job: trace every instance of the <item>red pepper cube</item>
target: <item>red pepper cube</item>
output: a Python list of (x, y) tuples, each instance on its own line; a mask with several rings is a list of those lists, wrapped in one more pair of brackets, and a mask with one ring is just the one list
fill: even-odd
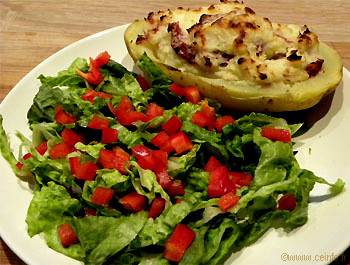
[(163, 189), (167, 189), (170, 185), (172, 182), (172, 180), (169, 175), (166, 168), (156, 168), (155, 171), (156, 171), (156, 175), (157, 181)]
[(80, 164), (76, 170), (75, 177), (79, 179), (88, 180), (92, 180), (95, 178), (96, 174), (96, 172), (99, 168), (96, 164), (90, 161), (83, 164)]
[(170, 136), (174, 134), (179, 131), (182, 126), (182, 121), (175, 115), (173, 115), (167, 122), (162, 125), (162, 129), (167, 132)]
[(228, 115), (227, 116), (223, 116), (217, 119), (216, 118), (215, 125), (215, 126), (218, 132), (221, 132), (223, 127), (227, 124), (231, 124), (235, 122), (235, 121), (232, 116)]
[(291, 135), (290, 130), (286, 129), (277, 129), (272, 127), (266, 126), (262, 128), (261, 135), (272, 140), (286, 142), (291, 142)]
[(166, 169), (168, 162), (168, 155), (166, 151), (160, 150), (156, 150), (152, 151), (152, 156), (156, 163), (157, 163), (157, 167), (165, 167)]
[(231, 191), (222, 196), (217, 203), (220, 208), (222, 211), (226, 211), (233, 207), (237, 204), (240, 199), (240, 197), (236, 196), (234, 192), (232, 191)]
[(32, 157), (32, 154), (30, 153), (28, 153), (23, 156), (23, 160), (26, 160)]
[(152, 155), (152, 154), (148, 155), (147, 155), (140, 158), (137, 162), (141, 168), (145, 169), (154, 170), (156, 168), (157, 164)]
[(97, 210), (93, 208), (87, 208), (85, 211), (85, 216), (96, 216), (97, 214)]
[(229, 172), (226, 166), (220, 166), (211, 171), (210, 174), (208, 189), (208, 194), (209, 198), (221, 197), (222, 196), (229, 192), (233, 191), (235, 194), (236, 188), (230, 180), (229, 177)]
[(121, 152), (118, 152), (110, 150), (103, 149), (100, 151), (99, 158), (99, 163), (104, 167), (102, 168), (111, 169), (117, 169), (120, 173), (125, 174), (127, 173), (125, 167), (126, 162), (130, 160), (130, 157), (128, 153), (125, 154)]
[(61, 110), (56, 113), (54, 118), (57, 123), (62, 124), (71, 124), (76, 122), (76, 120), (74, 116), (67, 113), (63, 110)]
[(74, 130), (67, 128), (66, 128), (62, 131), (61, 135), (64, 142), (70, 146), (74, 146), (76, 143), (80, 142), (84, 143), (85, 141), (84, 136), (81, 134), (76, 133)]
[(73, 244), (75, 244), (79, 243), (79, 241), (72, 227), (71, 227), (69, 223), (65, 223), (57, 227), (58, 232), (61, 243), (63, 247), (67, 247)]
[(75, 174), (77, 171), (80, 165), (80, 157), (70, 157), (69, 160), (71, 171), (72, 174)]
[(179, 223), (176, 227), (170, 238), (166, 241), (165, 245), (165, 249), (163, 254), (164, 258), (165, 258), (172, 261), (179, 262), (182, 258), (188, 248), (192, 243), (195, 237), (195, 232), (182, 223)]
[(96, 66), (98, 66), (99, 67), (104, 65), (107, 64), (111, 57), (107, 51), (103, 51), (105, 52), (102, 52), (96, 57), (94, 61), (95, 61)]
[(92, 89), (88, 89), (82, 96), (81, 98), (86, 101), (88, 101), (92, 103), (94, 103), (94, 98), (98, 96), (98, 93)]
[(99, 116), (95, 114), (89, 122), (87, 126), (88, 127), (94, 129), (103, 129), (108, 128), (109, 124), (109, 120), (106, 118), (99, 117)]
[(105, 128), (103, 129), (102, 130), (102, 135), (101, 142), (104, 143), (108, 144), (117, 142), (118, 138), (118, 131), (117, 129), (109, 128)]
[(176, 152), (176, 154), (181, 154), (190, 150), (194, 146), (190, 138), (184, 132), (180, 132), (175, 135), (172, 136), (170, 140), (171, 144), (175, 150)]
[(279, 199), (278, 204), (278, 209), (283, 210), (293, 211), (295, 209), (296, 205), (296, 199), (294, 195), (292, 194), (285, 194), (284, 196)]
[(120, 203), (123, 204), (124, 208), (132, 211), (137, 212), (145, 209), (146, 205), (146, 201), (145, 196), (141, 195), (136, 192), (132, 192), (130, 193), (119, 200)]
[(175, 83), (174, 83), (170, 85), (168, 89), (173, 93), (178, 96), (180, 97), (184, 94), (184, 90), (183, 87), (182, 87), (179, 85)]
[(91, 201), (96, 204), (99, 205), (108, 205), (109, 202), (112, 198), (114, 194), (114, 190), (109, 188), (101, 187), (97, 187), (91, 197)]
[(160, 147), (164, 145), (169, 141), (169, 137), (164, 131), (160, 131), (155, 137), (150, 140), (150, 142), (154, 145), (158, 147)]
[(132, 125), (132, 123), (137, 121), (139, 120), (143, 120), (147, 117), (144, 113), (135, 111), (135, 109), (133, 105), (131, 100), (126, 96), (123, 96), (115, 112), (115, 115), (120, 124), (127, 126)]
[(44, 155), (46, 152), (48, 148), (47, 145), (47, 141), (45, 141), (39, 145), (35, 148), (37, 152), (41, 155)]
[(150, 103), (148, 106), (146, 113), (147, 116), (153, 117), (162, 116), (164, 112), (164, 109), (158, 105), (153, 103)]
[(89, 83), (92, 84), (100, 84), (103, 80), (104, 79), (103, 76), (101, 76), (99, 68), (99, 66), (95, 61), (94, 59), (90, 58), (89, 57), (90, 62), (90, 66), (88, 72), (86, 73), (81, 72), (79, 69), (76, 69), (76, 72)]
[(208, 125), (211, 121), (209, 117), (204, 114), (204, 113), (200, 111), (196, 111), (194, 115), (192, 116), (191, 121), (193, 123), (199, 126), (200, 127), (204, 127)]
[(49, 151), (49, 155), (51, 159), (64, 158), (70, 153), (75, 151), (75, 149), (67, 144), (68, 143), (63, 142), (58, 144), (57, 144), (51, 147), (51, 148)]
[(207, 116), (210, 122), (215, 122), (216, 118), (215, 109), (214, 107), (210, 107), (206, 101), (202, 101), (201, 108), (202, 106), (202, 113)]
[(24, 165), (25, 164), (20, 163), (22, 162), (17, 162), (16, 165), (17, 168), (22, 169)]
[(156, 218), (162, 213), (165, 207), (166, 202), (165, 199), (161, 198), (154, 198), (152, 202), (151, 207), (149, 211), (148, 217), (151, 218), (155, 219)]
[(138, 82), (140, 86), (143, 91), (148, 90), (151, 86), (147, 80), (141, 75), (139, 75), (141, 74), (137, 75), (136, 79)]
[(251, 183), (253, 180), (253, 176), (247, 173), (239, 172), (229, 172), (229, 177), (231, 180), (235, 185), (238, 190), (244, 186), (246, 186), (250, 187)]
[(173, 197), (176, 196), (181, 196), (185, 194), (185, 187), (181, 180), (173, 180), (175, 181), (171, 181), (170, 184), (166, 187), (167, 193), (168, 191), (169, 196)]
[(222, 164), (213, 156), (211, 156), (207, 163), (205, 167), (205, 171), (210, 173), (212, 171), (218, 167), (222, 166)]
[(139, 144), (134, 146), (131, 148), (132, 154), (137, 158), (135, 159), (139, 159), (143, 157), (151, 154), (153, 152), (150, 149), (145, 146), (141, 144)]
[(198, 88), (193, 86), (189, 86), (184, 88), (184, 95), (187, 101), (191, 102), (191, 103), (195, 104), (199, 103), (200, 99), (200, 94)]

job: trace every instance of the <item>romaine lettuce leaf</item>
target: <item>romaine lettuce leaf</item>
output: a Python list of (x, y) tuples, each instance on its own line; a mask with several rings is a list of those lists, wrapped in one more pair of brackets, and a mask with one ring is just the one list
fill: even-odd
[(72, 198), (65, 188), (61, 185), (56, 184), (53, 182), (49, 182), (47, 186), (43, 186), (41, 189), (34, 192), (34, 196), (30, 204), (27, 215), (26, 222), (28, 225), (28, 233), (31, 237), (42, 232), (48, 231), (52, 229), (56, 229), (57, 225), (62, 224), (66, 216), (72, 216), (76, 213), (80, 211), (82, 207), (80, 203), (77, 199)]

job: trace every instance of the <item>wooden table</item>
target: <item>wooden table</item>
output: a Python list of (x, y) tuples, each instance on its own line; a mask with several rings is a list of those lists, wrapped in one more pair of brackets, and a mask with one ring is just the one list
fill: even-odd
[[(1, 0), (0, 5), (0, 103), (8, 93), (31, 69), (51, 55), (66, 46), (84, 37), (106, 29), (131, 22), (135, 19), (145, 17), (149, 11), (163, 10), (180, 6), (185, 7), (198, 7), (205, 4), (217, 3), (214, 1), (198, 0), (186, 1), (141, 1), (137, 0), (125, 1), (94, 1), (90, 0), (82, 1), (31, 1)], [(350, 2), (345, 0), (331, 1), (307, 0), (271, 1), (259, 0), (246, 0), (245, 3), (258, 13), (270, 18), (273, 22), (288, 23), (293, 23), (301, 25), (307, 24), (318, 34), (320, 39), (335, 48), (340, 54), (343, 59), (344, 67), (350, 70)], [(8, 247), (1, 239), (0, 246), (0, 264), (24, 264)], [(346, 260), (343, 264), (349, 264), (350, 256), (347, 250), (345, 254)]]

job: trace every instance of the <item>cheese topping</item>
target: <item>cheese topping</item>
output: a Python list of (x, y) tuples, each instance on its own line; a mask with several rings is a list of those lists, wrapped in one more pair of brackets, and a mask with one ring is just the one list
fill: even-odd
[(319, 57), (319, 42), (317, 36), (306, 26), (289, 25), (273, 23), (268, 19), (259, 16), (251, 9), (242, 3), (224, 1), (218, 5), (213, 5), (196, 10), (186, 10), (179, 8), (174, 11), (151, 13), (144, 19), (148, 24), (147, 30), (137, 38), (136, 44), (147, 45), (162, 62), (170, 67), (183, 71), (187, 71), (197, 75), (204, 75), (209, 78), (220, 79), (231, 81), (245, 80), (253, 85), (264, 86), (270, 83), (281, 82), (287, 84), (291, 84), (309, 79), (317, 75), (322, 68), (323, 59)]

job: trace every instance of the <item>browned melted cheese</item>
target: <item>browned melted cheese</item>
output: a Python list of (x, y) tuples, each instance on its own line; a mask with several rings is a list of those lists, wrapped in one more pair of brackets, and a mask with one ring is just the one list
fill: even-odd
[(319, 42), (317, 36), (306, 26), (301, 27), (294, 25), (288, 25), (273, 23), (268, 19), (258, 16), (253, 10), (241, 3), (224, 1), (218, 5), (214, 5), (196, 10), (186, 10), (179, 8), (173, 11), (150, 13), (145, 20), (149, 25), (148, 29), (143, 34), (138, 36), (136, 43), (140, 45), (147, 45), (163, 63), (173, 68), (198, 74), (204, 74), (210, 78), (220, 78), (226, 80), (243, 80), (255, 84), (265, 85), (274, 82), (293, 83), (306, 80), (317, 75), (322, 69), (323, 59), (318, 57)]

